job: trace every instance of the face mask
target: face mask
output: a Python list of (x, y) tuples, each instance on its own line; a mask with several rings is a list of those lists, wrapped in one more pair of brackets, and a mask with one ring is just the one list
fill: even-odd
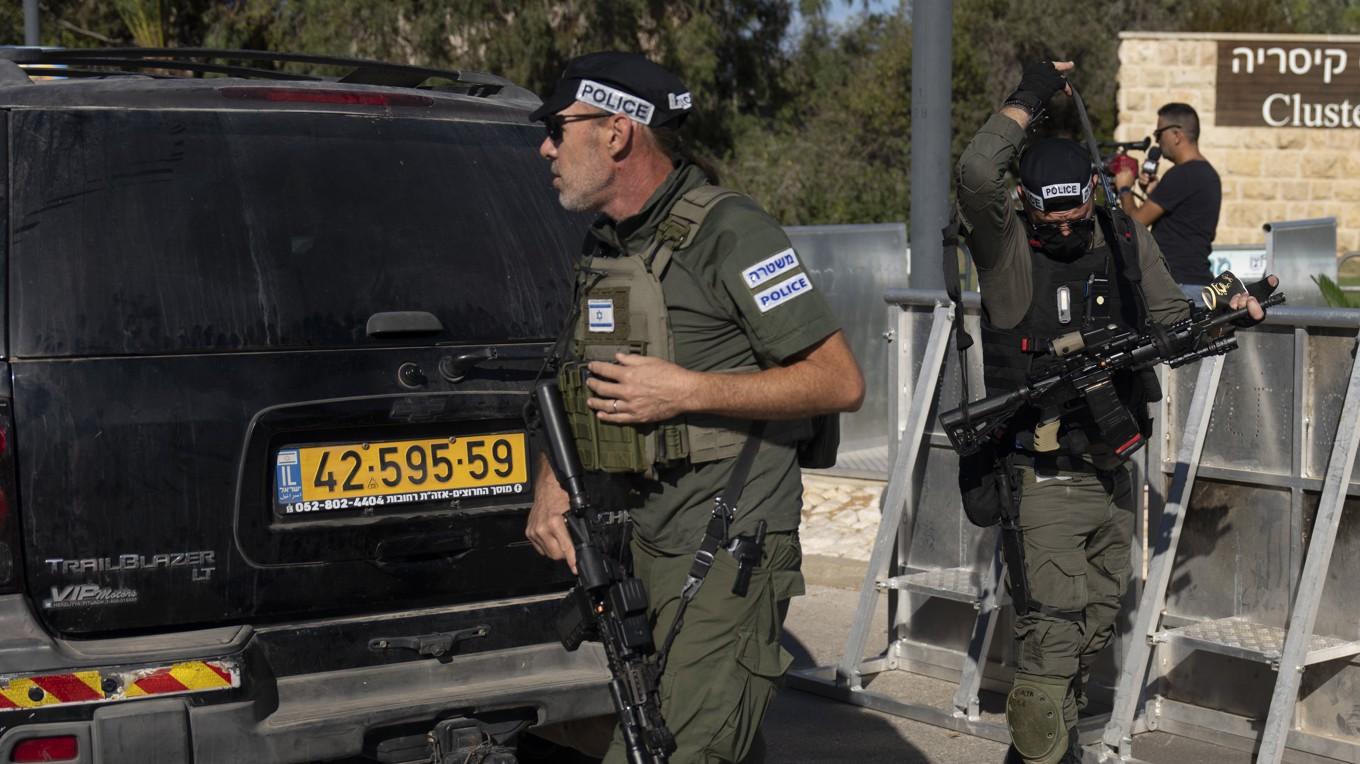
[(1094, 221), (1089, 218), (1068, 222), (1069, 232), (1064, 235), (1060, 225), (1055, 223), (1036, 223), (1032, 225), (1032, 237), (1038, 248), (1046, 254), (1061, 260), (1072, 260), (1086, 253), (1089, 249), (1093, 234)]

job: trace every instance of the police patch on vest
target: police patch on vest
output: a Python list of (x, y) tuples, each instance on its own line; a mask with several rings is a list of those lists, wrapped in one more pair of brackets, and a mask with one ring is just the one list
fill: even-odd
[(644, 125), (649, 125), (655, 108), (651, 103), (630, 94), (591, 80), (582, 80), (577, 91), (576, 100), (616, 114), (622, 114)]
[(798, 266), (799, 261), (793, 248), (788, 248), (754, 265), (743, 272), (744, 279), (748, 287), (752, 289)]
[(614, 303), (613, 299), (589, 299), (587, 304), (588, 316), (588, 331), (594, 333), (610, 333), (615, 330)]
[(763, 313), (814, 290), (812, 283), (803, 272), (755, 294), (754, 297), (758, 308)]

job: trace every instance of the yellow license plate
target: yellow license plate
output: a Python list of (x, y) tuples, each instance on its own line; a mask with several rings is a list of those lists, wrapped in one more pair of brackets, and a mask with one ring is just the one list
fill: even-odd
[(376, 507), (482, 497), (528, 495), (528, 472), (525, 436), (521, 431), (480, 435), (395, 441), (383, 441), (286, 448), (279, 450), (275, 460), (276, 508), (284, 514)]

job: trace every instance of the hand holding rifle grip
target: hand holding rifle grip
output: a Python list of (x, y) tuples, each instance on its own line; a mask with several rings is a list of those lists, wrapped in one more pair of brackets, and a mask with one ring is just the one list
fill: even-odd
[(574, 543), (579, 583), (590, 592), (598, 591), (612, 583), (601, 547), (591, 536), (587, 511), (590, 504), (582, 478), (583, 471), (566, 417), (559, 387), (555, 379), (539, 383), (534, 393), (546, 439), (559, 482), (568, 496), (571, 510), (567, 515), (566, 521)]
[[(1203, 329), (1216, 328), (1230, 323), (1236, 324), (1245, 318), (1249, 318), (1249, 307), (1244, 307), (1217, 314), (1203, 324)], [(1276, 293), (1258, 301), (1264, 313), (1268, 308), (1283, 304), (1286, 300), (1286, 296), (1282, 293)]]

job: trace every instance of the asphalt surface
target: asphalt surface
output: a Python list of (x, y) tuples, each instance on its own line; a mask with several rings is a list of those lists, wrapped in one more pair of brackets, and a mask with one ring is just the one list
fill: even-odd
[[(768, 764), (842, 764), (970, 764), (1003, 761), (1006, 747), (999, 743), (786, 687), (776, 696), (763, 724)], [(791, 603), (785, 631), (785, 646), (795, 657), (794, 669), (835, 664), (844, 652), (866, 566), (863, 561), (812, 555), (804, 559), (809, 592)], [(1151, 764), (1250, 764), (1250, 755), (1160, 733), (1147, 733), (1135, 739), (1135, 757)], [(955, 685), (902, 671), (882, 673), (869, 684), (869, 689), (901, 701), (948, 709)], [(870, 652), (880, 649), (886, 641), (886, 607), (880, 607), (871, 629)], [(549, 762), (584, 764), (593, 760), (563, 754), (521, 759), (522, 764)], [(983, 699), (984, 719), (999, 722), (1002, 698), (990, 694)], [(357, 764), (367, 760), (349, 759), (342, 764)], [(1094, 755), (1087, 755), (1086, 763), (1095, 764)]]
[[(887, 764), (1002, 762), (1005, 745), (787, 688), (777, 696), (763, 724), (771, 762)], [(856, 606), (863, 564), (847, 564), (828, 559), (810, 558), (806, 567), (810, 581), (807, 595), (793, 601), (786, 624), (785, 646), (795, 657), (795, 668), (836, 663), (842, 656)], [(872, 683), (871, 689), (911, 697), (931, 697), (947, 701), (953, 689), (939, 682), (895, 671), (894, 675)], [(878, 645), (886, 640), (886, 610), (881, 607), (870, 635)], [(847, 587), (853, 580), (853, 588), (837, 588), (818, 581)]]
[[(785, 627), (785, 647), (795, 656), (794, 669), (834, 665), (841, 659), (853, 620), (877, 526), (877, 503), (883, 487), (881, 482), (817, 476), (806, 480), (803, 537), (808, 594), (792, 601)], [(787, 687), (776, 696), (763, 724), (768, 763), (967, 764), (1004, 761), (1006, 745)], [(1147, 733), (1135, 739), (1134, 756), (1151, 764), (1250, 764), (1250, 755), (1160, 733)], [(867, 689), (902, 702), (928, 705), (941, 710), (950, 709), (954, 684), (902, 671), (890, 671), (875, 677)], [(880, 598), (880, 607), (870, 631), (869, 653), (877, 653), (886, 643), (886, 598)], [(983, 720), (1001, 725), (1004, 697), (983, 693)], [(546, 761), (577, 764), (591, 760), (563, 754), (521, 759), (524, 764)], [(1095, 756), (1088, 754), (1086, 761), (1094, 764)]]
[[(771, 764), (782, 762), (853, 762), (857, 764), (967, 764), (1004, 761), (1006, 745), (788, 688), (778, 694), (763, 724)], [(785, 648), (794, 654), (796, 668), (835, 664), (842, 657), (864, 577), (865, 564), (859, 560), (813, 556), (805, 558), (804, 571), (809, 583), (807, 595), (793, 600), (786, 624)], [(1144, 733), (1134, 740), (1134, 757), (1150, 764), (1251, 764), (1251, 755), (1164, 733)], [(880, 673), (867, 689), (903, 702), (926, 704), (942, 710), (950, 708), (955, 685), (902, 671)], [(886, 642), (886, 598), (880, 597), (880, 607), (870, 631), (869, 652), (877, 652)], [(1003, 724), (1001, 696), (984, 692), (983, 719)], [(1096, 763), (1095, 753), (1087, 753), (1086, 764)]]

